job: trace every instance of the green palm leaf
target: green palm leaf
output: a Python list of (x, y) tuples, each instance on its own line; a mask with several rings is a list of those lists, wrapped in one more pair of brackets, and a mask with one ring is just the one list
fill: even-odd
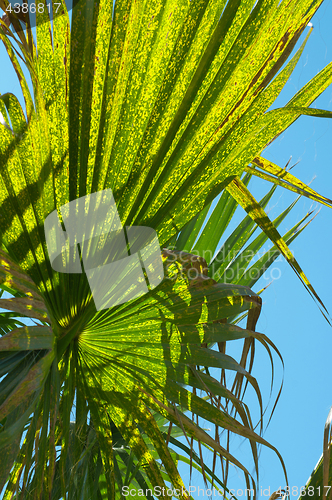
[[(165, 480), (183, 491), (175, 460), (155, 419), (158, 413), (192, 438), (204, 443), (243, 470), (249, 488), (253, 480), (242, 462), (188, 417), (188, 412), (249, 440), (258, 474), (257, 442), (272, 447), (257, 432), (242, 398), (243, 380), (256, 391), (262, 421), (263, 409), (258, 384), (246, 368), (247, 350), (238, 363), (224, 353), (224, 342), (243, 337), (247, 349), (256, 338), (269, 350), (274, 347), (265, 337), (253, 333), (260, 309), (260, 298), (245, 286), (217, 283), (206, 274), (204, 261), (194, 263), (199, 273), (191, 280), (192, 258), (176, 252), (164, 252), (165, 280), (142, 298), (104, 310), (96, 309), (86, 275), (55, 272), (51, 265), (44, 232), (45, 218), (69, 202), (106, 189), (112, 189), (122, 226), (148, 226), (156, 231), (162, 247), (203, 212), (223, 189), (242, 204), (290, 262), (313, 295), (313, 289), (276, 229), (239, 179), (245, 169), (256, 174), (256, 162), (265, 146), (302, 114), (330, 118), (332, 113), (307, 107), (332, 81), (331, 64), (324, 69), (282, 109), (267, 111), (286, 82), (303, 49), (279, 72), (321, 2), (305, 0), (288, 2), (270, 1), (166, 1), (161, 2), (88, 0), (74, 3), (70, 24), (65, 3), (61, 0), (61, 14), (49, 22), (47, 10), (37, 12), (36, 42), (28, 15), (23, 30), (15, 13), (7, 13), (13, 29), (1, 20), (0, 35), (21, 83), (26, 110), (12, 94), (0, 95), (0, 110), (6, 123), (0, 126), (0, 190), (1, 280), (15, 298), (1, 299), (0, 307), (39, 321), (36, 325), (13, 330), (0, 339), (4, 378), (0, 382), (0, 443), (8, 455), (0, 484), (3, 488), (10, 472), (5, 498), (17, 491), (21, 498), (67, 495), (74, 499), (79, 489), (91, 498), (119, 498), (121, 486), (131, 478), (123, 475), (115, 451), (115, 436), (120, 435), (130, 449), (129, 458), (122, 461), (137, 480), (137, 485), (165, 486)], [(331, 203), (288, 175), (285, 183), (322, 202)], [(247, 330), (231, 326), (224, 321), (249, 310)], [(277, 168), (264, 165), (263, 175), (277, 185), (282, 177)], [(233, 390), (226, 389), (222, 375), (229, 370), (236, 374)], [(221, 383), (202, 370), (203, 366), (217, 368), (222, 374)], [(32, 96), (18, 60), (22, 59), (31, 74)], [(224, 197), (219, 211), (231, 214), (236, 205)], [(74, 478), (75, 466), (92, 451), (80, 472), (81, 485)], [(217, 402), (214, 395), (233, 402), (235, 412)], [(17, 394), (20, 398), (19, 412), (13, 408)], [(70, 424), (75, 404), (75, 432)], [(10, 3), (0, 0), (3, 11)], [(92, 433), (99, 445), (94, 449)], [(198, 396), (197, 388), (209, 397)]]
[(332, 496), (331, 489), (332, 491), (332, 466), (331, 443), (331, 428), (332, 410), (330, 409), (324, 428), (323, 452), (316, 465), (312, 473), (306, 483), (305, 486), (300, 493), (300, 498), (308, 498), (310, 497), (316, 500), (320, 498), (329, 500)]

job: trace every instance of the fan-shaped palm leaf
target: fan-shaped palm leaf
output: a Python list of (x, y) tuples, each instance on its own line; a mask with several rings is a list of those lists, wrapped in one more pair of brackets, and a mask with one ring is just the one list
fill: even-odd
[[(0, 339), (6, 376), (0, 381), (0, 446), (8, 451), (9, 444), (23, 440), (19, 455), (11, 451), (1, 485), (12, 466), (6, 497), (16, 489), (24, 499), (32, 487), (34, 497), (49, 496), (58, 477), (62, 496), (67, 495), (66, 472), (68, 453), (72, 450), (71, 413), (76, 404), (73, 463), (78, 464), (92, 427), (100, 447), (83, 479), (89, 483), (84, 492), (94, 498), (118, 496), (121, 473), (113, 451), (114, 436), (118, 431), (145, 472), (150, 485), (165, 486), (158, 455), (174, 488), (179, 488), (181, 498), (187, 497), (174, 460), (154, 417), (154, 411), (239, 466), (244, 472), (250, 488), (250, 476), (243, 464), (187, 416), (188, 410), (210, 422), (249, 439), (257, 471), (257, 442), (270, 446), (254, 430), (249, 411), (237, 395), (197, 368), (204, 366), (235, 371), (240, 385), (244, 377), (254, 388), (262, 409), (259, 385), (240, 363), (207, 345), (238, 338), (257, 338), (269, 349), (269, 340), (253, 332), (260, 308), (260, 298), (245, 286), (217, 283), (207, 276), (200, 263), (200, 275), (192, 281), (183, 254), (164, 252), (165, 277), (163, 283), (140, 299), (102, 311), (96, 309), (86, 275), (58, 273), (52, 269), (45, 238), (44, 223), (47, 216), (69, 202), (106, 189), (112, 189), (122, 226), (142, 225), (155, 229), (162, 247), (225, 188), (266, 232), (315, 296), (314, 290), (259, 204), (254, 200), (239, 177), (255, 161), (265, 177), (278, 183), (284, 174), (258, 158), (265, 146), (302, 114), (330, 117), (332, 113), (307, 107), (332, 81), (332, 66), (328, 65), (284, 108), (267, 112), (288, 78), (300, 53), (278, 74), (320, 2), (213, 1), (117, 1), (113, 4), (104, 0), (74, 2), (70, 27), (66, 5), (61, 1), (62, 14), (50, 23), (46, 9), (37, 10), (36, 47), (33, 40), (30, 17), (26, 16), (25, 33), (6, 0), (0, 0), (0, 7), (7, 11), (13, 30), (2, 20), (0, 34), (20, 80), (26, 111), (11, 93), (0, 97), (0, 110), (4, 118), (0, 146), (0, 234), (10, 282), (10, 288), (26, 295), (2, 302), (2, 307), (38, 319), (42, 325), (11, 332)], [(249, 309), (248, 329), (241, 329), (220, 321)], [(236, 407), (238, 420), (213, 400), (213, 394), (232, 401)], [(32, 76), (33, 98), (16, 56), (23, 60)], [(301, 193), (331, 204), (330, 200), (319, 196), (301, 184)], [(283, 185), (299, 190), (298, 181), (287, 177)], [(212, 394), (208, 401), (196, 394), (196, 388)], [(144, 431), (155, 448), (152, 453), (142, 435)], [(61, 442), (61, 458), (57, 461), (57, 444)], [(19, 358), (11, 359), (13, 349)]]

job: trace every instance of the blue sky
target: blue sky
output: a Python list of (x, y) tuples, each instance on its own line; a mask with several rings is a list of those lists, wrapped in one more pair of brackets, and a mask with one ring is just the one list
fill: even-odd
[[(271, 422), (264, 435), (267, 440), (277, 447), (285, 461), (290, 485), (299, 488), (304, 485), (322, 453), (324, 424), (332, 401), (332, 392), (330, 380), (332, 344), (332, 330), (293, 271), (284, 261), (279, 260), (274, 265), (280, 278), (273, 281), (263, 295), (263, 310), (256, 329), (264, 333), (274, 342), (282, 354), (285, 365), (283, 391)], [(292, 173), (308, 184), (313, 178), (312, 187), (322, 194), (332, 199), (332, 162), (331, 158), (332, 120), (307, 117), (301, 118), (264, 151), (263, 156), (283, 167), (292, 156), (291, 165), (299, 161)], [(293, 253), (332, 316), (331, 281), (332, 277), (331, 248), (332, 210), (323, 206), (317, 217), (292, 245)], [(331, 34), (332, 0), (326, 0), (312, 21), (314, 28), (298, 66), (276, 104), (281, 105), (286, 103), (292, 95), (332, 60), (332, 39)], [(263, 488), (271, 487), (271, 492), (285, 485), (283, 473), (277, 457), (272, 451), (263, 448), (260, 457), (260, 483)], [(1, 76), (0, 81), (0, 93), (12, 92), (20, 98), (21, 92), (7, 55), (1, 43), (0, 48)], [(263, 395), (267, 402), (270, 367), (267, 355), (258, 349), (253, 373), (263, 388)], [(307, 199), (301, 199), (281, 228), (281, 233), (289, 229), (311, 209), (318, 206)], [(269, 215), (273, 218), (286, 208), (296, 196), (279, 188), (269, 206)], [(332, 86), (314, 103), (314, 107), (332, 110)], [(271, 186), (258, 180), (251, 187), (259, 199)], [(249, 452), (245, 443), (239, 441), (235, 453), (240, 458), (247, 455), (246, 464), (250, 463)], [(232, 472), (231, 487), (245, 488), (240, 475)], [(276, 387), (282, 376), (282, 370), (276, 359)], [(194, 472), (192, 483), (202, 486), (202, 482)], [(239, 221), (245, 213), (239, 209), (234, 220)], [(270, 281), (263, 278), (256, 291)]]

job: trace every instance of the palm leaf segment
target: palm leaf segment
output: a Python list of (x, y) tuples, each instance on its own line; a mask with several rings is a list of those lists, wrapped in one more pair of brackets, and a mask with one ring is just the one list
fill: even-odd
[[(216, 284), (202, 269), (193, 284), (181, 255), (164, 254), (167, 279), (141, 300), (97, 313), (85, 276), (56, 273), (51, 268), (45, 241), (44, 222), (48, 215), (70, 201), (104, 189), (112, 189), (123, 226), (142, 225), (156, 229), (162, 247), (225, 188), (261, 226), (298, 273), (310, 291), (315, 293), (280, 236), (239, 179), (244, 169), (323, 202), (332, 203), (259, 157), (263, 148), (302, 114), (331, 118), (331, 112), (307, 108), (332, 81), (332, 66), (327, 66), (282, 109), (266, 112), (287, 80), (303, 49), (278, 73), (321, 2), (246, 2), (200, 1), (129, 2), (119, 0), (114, 4), (104, 1), (75, 2), (70, 26), (65, 4), (61, 2), (62, 14), (49, 23), (47, 10), (37, 12), (36, 47), (34, 43), (29, 18), (23, 32), (15, 13), (9, 13), (12, 29), (2, 20), (0, 34), (21, 83), (25, 104), (25, 113), (12, 93), (0, 97), (0, 105), (5, 124), (1, 126), (0, 220), (4, 283), (16, 297), (1, 307), (37, 319), (39, 324), (14, 330), (1, 339), (3, 375), (7, 375), (1, 382), (1, 446), (9, 455), (1, 480), (3, 485), (12, 469), (7, 490), (50, 492), (58, 477), (61, 494), (66, 495), (66, 463), (71, 441), (70, 415), (75, 400), (76, 412), (75, 464), (89, 446), (91, 422), (100, 447), (84, 472), (85, 491), (90, 499), (106, 491), (109, 498), (117, 497), (123, 476), (111, 446), (118, 431), (145, 469), (147, 485), (165, 485), (162, 473), (140, 432), (139, 425), (148, 436), (165, 468), (169, 482), (181, 489), (182, 481), (154, 417), (155, 411), (195, 438), (206, 443), (244, 470), (249, 486), (250, 476), (243, 465), (184, 414), (188, 410), (223, 428), (249, 438), (257, 469), (257, 443), (268, 444), (255, 432), (245, 405), (222, 384), (196, 369), (201, 365), (236, 371), (238, 386), (245, 377), (261, 399), (257, 383), (241, 364), (208, 346), (236, 338), (254, 338), (255, 319), (246, 331), (220, 322), (245, 310), (260, 310), (258, 297), (245, 287)], [(196, 388), (233, 402), (239, 421), (221, 406), (196, 395)], [(22, 58), (30, 73), (35, 98), (31, 95), (17, 57)], [(0, 7), (5, 11), (9, 2), (1, 0)], [(6, 283), (18, 274), (15, 283)], [(267, 339), (257, 337), (268, 347)]]

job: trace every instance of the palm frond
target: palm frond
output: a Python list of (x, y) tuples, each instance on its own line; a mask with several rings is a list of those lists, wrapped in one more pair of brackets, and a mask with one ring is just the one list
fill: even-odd
[[(0, 444), (5, 452), (0, 487), (8, 480), (5, 499), (17, 492), (19, 498), (73, 496), (79, 491), (90, 498), (119, 498), (121, 486), (136, 479), (136, 486), (165, 486), (168, 481), (181, 492), (179, 498), (188, 498), (176, 466), (176, 458), (155, 418), (156, 413), (181, 429), (190, 438), (211, 448), (243, 470), (248, 488), (255, 485), (245, 465), (217, 437), (213, 438), (197, 422), (197, 417), (248, 439), (258, 476), (258, 444), (270, 445), (260, 436), (242, 399), (246, 384), (251, 384), (257, 396), (261, 425), (264, 411), (258, 384), (250, 373), (255, 338), (271, 353), (274, 347), (263, 335), (253, 332), (260, 312), (260, 297), (243, 285), (218, 283), (206, 274), (207, 263), (170, 249), (163, 253), (165, 280), (140, 298), (104, 310), (96, 308), (86, 273), (57, 272), (52, 266), (44, 228), (46, 218), (57, 213), (60, 227), (69, 231), (61, 209), (77, 199), (76, 207), (94, 193), (112, 190), (122, 227), (146, 226), (155, 231), (163, 248), (196, 217), (200, 222), (214, 198), (227, 188), (218, 210), (230, 214), (239, 202), (292, 265), (309, 291), (316, 294), (279, 233), (239, 178), (246, 171), (256, 175), (258, 171), (267, 179), (293, 188), (330, 206), (332, 202), (260, 159), (263, 148), (301, 115), (332, 117), (331, 112), (308, 107), (332, 81), (332, 65), (328, 65), (283, 108), (269, 111), (300, 57), (304, 44), (283, 69), (301, 34), (320, 5), (320, 0), (263, 1), (165, 0), (161, 2), (88, 0), (74, 3), (70, 22), (65, 2), (61, 0), (61, 13), (50, 21), (47, 11), (37, 9), (35, 40), (30, 16), (20, 17), (8, 11), (8, 19), (0, 21), (0, 35), (21, 84), (25, 110), (13, 94), (0, 95), (0, 109), (4, 123), (0, 123), (0, 202), (1, 282), (15, 298), (1, 299), (0, 307), (37, 321), (37, 325), (15, 328), (0, 338), (2, 378), (0, 382)], [(239, 363), (224, 353), (224, 342), (244, 338), (245, 350)], [(115, 441), (119, 433), (131, 452), (117, 461)], [(224, 322), (248, 310), (246, 330)], [(223, 375), (230, 370), (236, 374), (232, 391), (226, 387)], [(220, 370), (220, 382), (204, 371), (207, 366)], [(33, 96), (20, 65), (22, 60), (29, 72)], [(234, 411), (219, 402), (224, 398), (234, 406)], [(0, 8), (7, 9), (9, 1), (0, 0)], [(79, 470), (80, 482), (75, 481), (74, 470)], [(193, 266), (197, 271), (193, 280), (189, 273)], [(14, 409), (16, 396), (21, 403)]]

